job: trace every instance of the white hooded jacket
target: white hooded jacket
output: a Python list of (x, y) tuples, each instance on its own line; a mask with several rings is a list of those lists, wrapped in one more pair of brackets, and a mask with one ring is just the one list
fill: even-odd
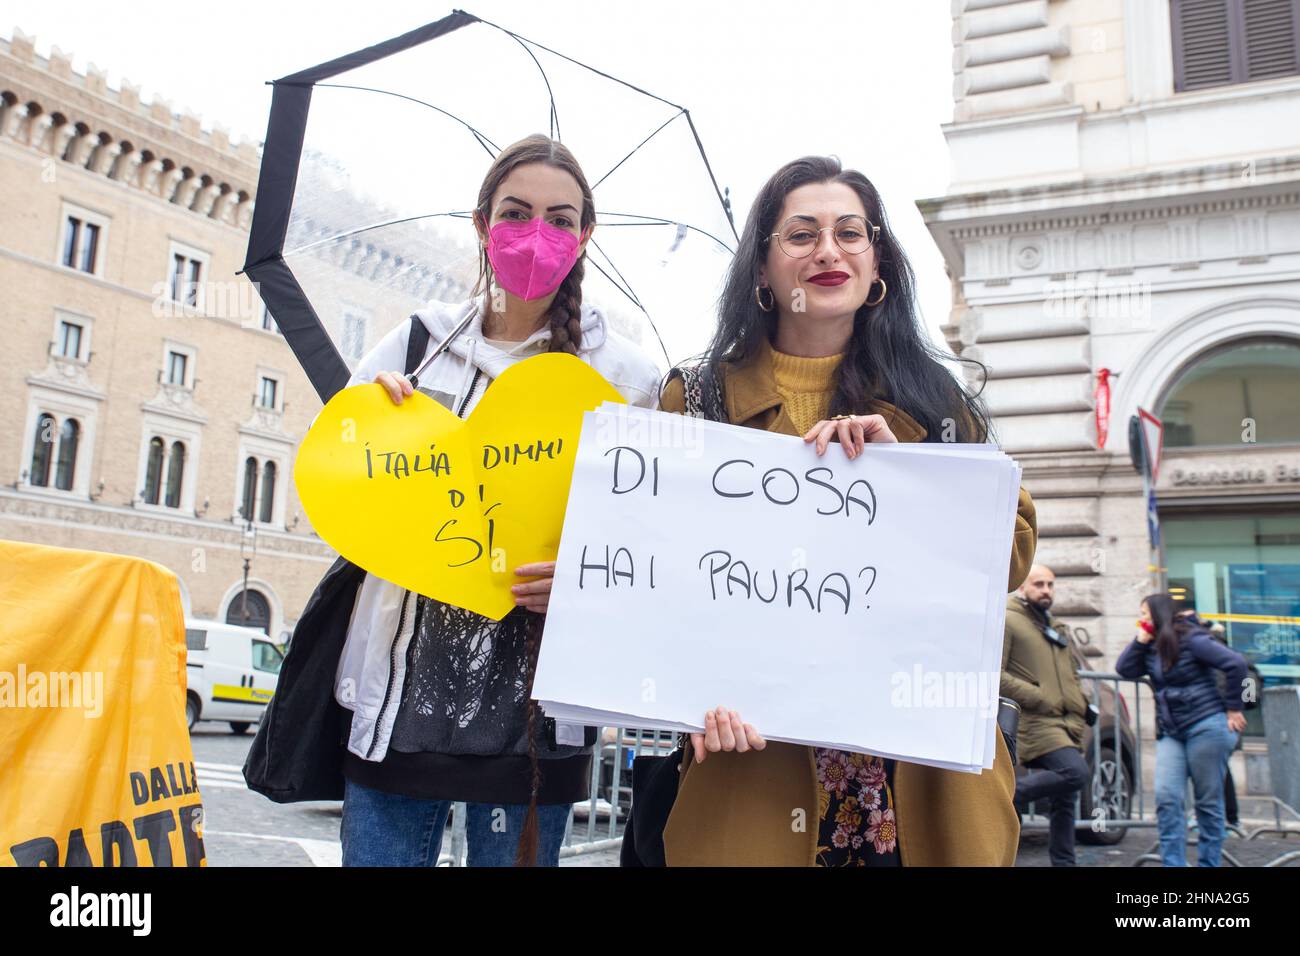
[[(335, 696), (339, 704), (353, 712), (348, 749), (363, 760), (380, 761), (386, 755), (405, 678), (406, 650), (414, 634), (415, 596), (401, 587), (367, 573), (357, 595), (335, 678)], [(447, 350), (417, 375), (418, 388), (458, 414), (469, 415), (489, 383), (515, 362), (548, 351), (551, 333), (548, 325), (505, 352), (485, 341), (481, 330), (486, 297), (455, 304), (433, 302), (415, 314), (428, 330), (430, 338), (424, 358), (471, 312), (475, 313), (468, 326), (452, 340)], [(629, 340), (613, 331), (601, 311), (584, 303), (581, 318), (582, 340), (578, 355), (610, 382), (631, 405), (656, 408), (661, 375), (654, 362)], [(400, 323), (363, 357), (347, 385), (370, 383), (380, 371), (401, 371), (405, 364), (410, 322)], [(577, 747), (583, 745), (583, 727), (557, 724), (556, 743)]]

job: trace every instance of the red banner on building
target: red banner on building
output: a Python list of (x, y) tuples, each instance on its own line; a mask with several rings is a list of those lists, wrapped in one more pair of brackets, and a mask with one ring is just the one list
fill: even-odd
[(1111, 399), (1109, 379), (1111, 374), (1108, 368), (1100, 368), (1097, 373), (1097, 382), (1095, 392), (1095, 408), (1097, 443), (1099, 449), (1104, 449), (1108, 435), (1109, 420), (1111, 412)]

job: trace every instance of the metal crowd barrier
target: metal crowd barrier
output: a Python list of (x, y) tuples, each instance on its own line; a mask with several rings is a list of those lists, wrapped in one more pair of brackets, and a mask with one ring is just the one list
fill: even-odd
[[(1075, 797), (1075, 830), (1105, 831), (1112, 828), (1122, 831), (1157, 828), (1154, 793), (1149, 798), (1144, 785), (1141, 687), (1145, 686), (1152, 704), (1155, 697), (1148, 678), (1129, 679), (1110, 672), (1080, 671), (1077, 676), (1092, 683), (1091, 701), (1100, 711), (1102, 683), (1109, 683), (1116, 695), (1116, 705), (1110, 717), (1101, 717), (1093, 728), (1091, 743), (1093, 775), (1088, 785), (1092, 815), (1085, 816), (1082, 811), (1082, 792)], [(1300, 834), (1300, 813), (1294, 808), (1300, 804), (1300, 686), (1265, 688), (1261, 699), (1268, 742), (1272, 796), (1268, 797), (1274, 812), (1274, 824), (1257, 827), (1249, 831), (1238, 825), (1225, 824), (1226, 836), (1250, 841), (1263, 834)], [(1127, 740), (1123, 732), (1120, 706), (1121, 684), (1132, 684), (1131, 713), (1133, 717), (1131, 759), (1125, 762)], [(1021, 830), (1048, 830), (1051, 822), (1038, 815), (1022, 815)], [(1134, 861), (1136, 866), (1160, 861), (1157, 842)], [(1300, 851), (1286, 852), (1264, 865), (1274, 867), (1300, 860)], [(1103, 739), (1114, 745), (1114, 765), (1102, 760)], [(1243, 865), (1226, 847), (1221, 853), (1225, 866)], [(1136, 813), (1124, 785), (1126, 779), (1132, 779)], [(1194, 817), (1189, 823), (1189, 846), (1196, 845)], [(1189, 781), (1184, 807), (1190, 811), (1194, 806)], [(1106, 813), (1100, 818), (1095, 812), (1104, 805)], [(1282, 820), (1283, 812), (1298, 821)], [(1109, 723), (1110, 734), (1102, 732)]]
[[(1082, 805), (1082, 791), (1075, 797), (1075, 827), (1095, 832), (1103, 832), (1113, 827), (1122, 830), (1156, 827), (1154, 796), (1150, 801), (1149, 817), (1147, 794), (1143, 786), (1142, 723), (1141, 688), (1146, 687), (1148, 700), (1154, 703), (1154, 695), (1148, 678), (1125, 678), (1116, 673), (1081, 670), (1076, 675), (1091, 684), (1090, 702), (1101, 711), (1102, 683), (1109, 684), (1116, 696), (1112, 714), (1100, 717), (1092, 729), (1090, 747), (1092, 758), (1093, 775), (1089, 783), (1092, 814), (1084, 816)], [(1124, 684), (1131, 685), (1130, 713), (1133, 719), (1131, 730), (1133, 740), (1130, 750), (1125, 734), (1121, 689)], [(1051, 826), (1046, 817), (1022, 815), (1021, 831), (1048, 830)], [(1103, 739), (1113, 746), (1114, 763), (1102, 760)], [(1133, 795), (1136, 799), (1136, 816), (1125, 783), (1133, 780)], [(1105, 809), (1105, 816), (1098, 817), (1097, 809)]]

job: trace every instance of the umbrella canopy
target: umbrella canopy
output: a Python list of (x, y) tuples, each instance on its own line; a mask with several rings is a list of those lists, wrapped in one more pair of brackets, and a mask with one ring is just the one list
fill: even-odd
[(582, 298), (604, 311), (611, 325), (660, 361), (677, 362), (704, 347), (714, 323), (716, 301), (738, 237), (690, 115), (685, 108), (461, 10), (409, 33), (275, 81), (245, 269), (324, 402), (345, 385), (355, 364), (382, 336), (430, 300), (461, 301), (469, 297), (478, 275), (478, 245), (470, 216), (484, 175), (500, 150), (532, 133), (545, 132), (572, 150), (593, 188), (598, 224), (588, 248)]

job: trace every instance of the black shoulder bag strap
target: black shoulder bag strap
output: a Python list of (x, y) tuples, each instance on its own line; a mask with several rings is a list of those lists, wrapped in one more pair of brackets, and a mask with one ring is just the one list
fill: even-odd
[(427, 327), (414, 313), (410, 318), (411, 324), (408, 339), (404, 373), (410, 379), (413, 389), (419, 386), (414, 374), (424, 357), (430, 337)]

